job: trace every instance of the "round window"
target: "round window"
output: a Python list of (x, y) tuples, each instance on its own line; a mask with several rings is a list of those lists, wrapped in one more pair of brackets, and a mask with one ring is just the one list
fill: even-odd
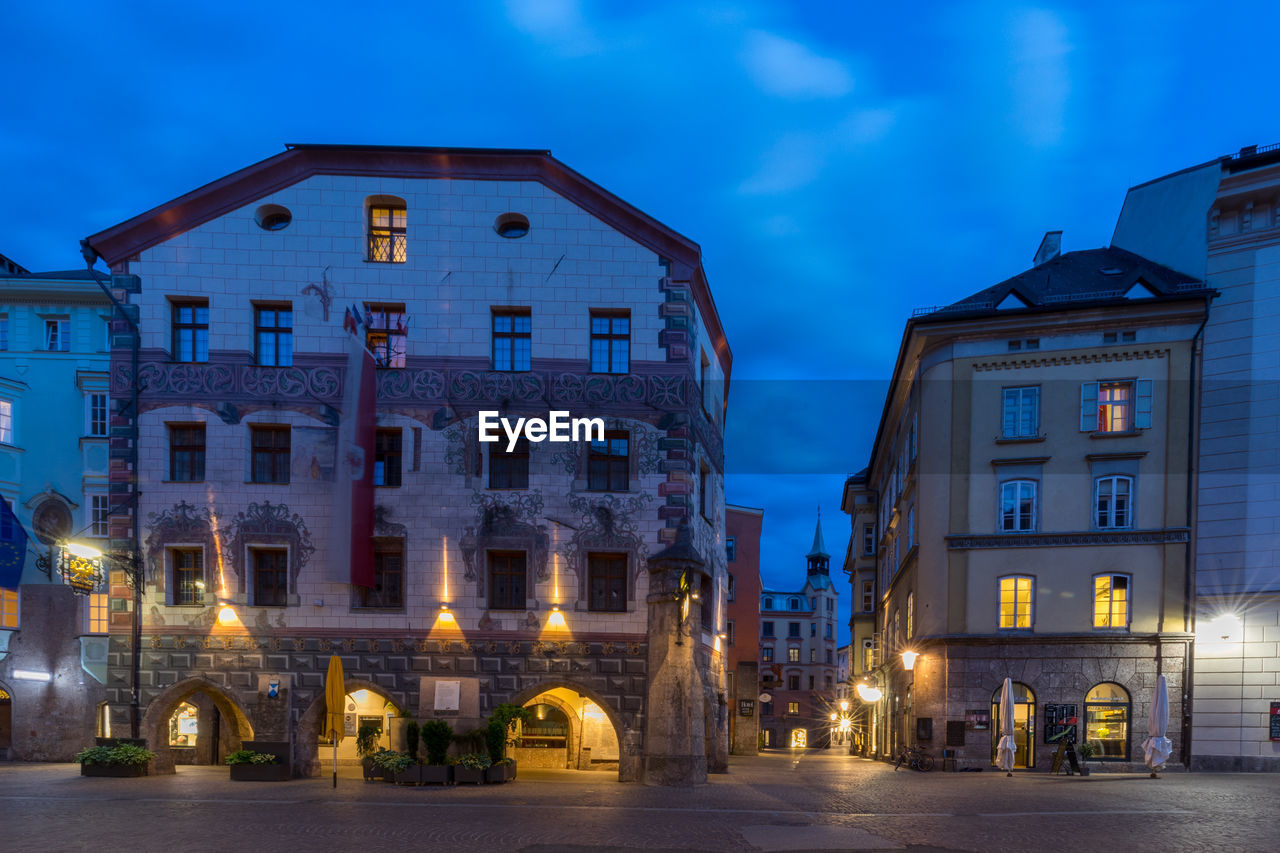
[(503, 238), (514, 239), (526, 236), (529, 232), (530, 228), (529, 220), (524, 215), (516, 213), (504, 213), (496, 219), (494, 227), (496, 232)]
[(281, 231), (291, 224), (292, 216), (290, 211), (283, 206), (272, 204), (259, 206), (255, 214), (254, 218), (257, 225), (265, 231)]
[(69, 537), (72, 530), (72, 518), (69, 508), (59, 500), (51, 498), (41, 503), (33, 513), (32, 525), (37, 538), (46, 545), (52, 545)]

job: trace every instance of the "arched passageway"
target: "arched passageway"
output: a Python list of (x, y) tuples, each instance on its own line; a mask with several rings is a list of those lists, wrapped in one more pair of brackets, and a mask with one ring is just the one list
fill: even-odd
[[(405, 701), (371, 682), (348, 678), (343, 682), (346, 692), (344, 712), (345, 734), (338, 747), (338, 759), (340, 764), (353, 764), (359, 762), (355, 745), (356, 733), (360, 725), (377, 723), (383, 730), (377, 743), (386, 748), (401, 746), (394, 743), (390, 735), (393, 723), (407, 706)], [(304, 712), (298, 723), (294, 744), (294, 771), (297, 776), (309, 776), (319, 774), (325, 761), (332, 761), (332, 742), (324, 738), (321, 731), (326, 711), (324, 693), (320, 692)]]
[(566, 682), (540, 685), (527, 689), (513, 698), (512, 702), (530, 710), (532, 718), (528, 724), (518, 725), (515, 735), (516, 743), (508, 752), (523, 767), (606, 771), (619, 772), (621, 730), (614, 711), (601, 699), (582, 686)]
[[(253, 728), (243, 707), (234, 693), (203, 677), (192, 677), (169, 687), (149, 703), (140, 727), (140, 733), (156, 756), (150, 769), (153, 774), (173, 774), (176, 761), (175, 750), (190, 750), (183, 754), (183, 763), (220, 764), (227, 754), (241, 748), (242, 741), (253, 739)], [(184, 706), (191, 706), (197, 712), (193, 715), (186, 714)], [(179, 742), (185, 735), (188, 744)]]

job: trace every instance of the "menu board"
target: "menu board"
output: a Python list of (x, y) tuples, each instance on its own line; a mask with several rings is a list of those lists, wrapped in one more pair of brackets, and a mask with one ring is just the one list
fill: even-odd
[(434, 707), (435, 711), (458, 711), (460, 702), (460, 681), (436, 681), (435, 686)]
[(1077, 727), (1077, 706), (1073, 704), (1045, 704), (1044, 740), (1045, 744), (1058, 742), (1065, 735), (1067, 742), (1076, 743), (1078, 735)]
[(1270, 740), (1274, 742), (1280, 741), (1280, 702), (1270, 702)]

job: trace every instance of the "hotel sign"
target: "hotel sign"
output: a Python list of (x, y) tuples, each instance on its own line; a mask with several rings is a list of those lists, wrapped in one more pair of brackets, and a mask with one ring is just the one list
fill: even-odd
[(753, 716), (754, 712), (755, 700), (747, 699), (739, 699), (739, 715), (748, 717)]

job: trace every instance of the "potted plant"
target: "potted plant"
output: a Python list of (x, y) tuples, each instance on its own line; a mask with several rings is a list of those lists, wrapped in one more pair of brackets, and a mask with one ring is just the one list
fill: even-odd
[(357, 754), (361, 761), (365, 781), (371, 781), (380, 778), (381, 771), (373, 762), (372, 757), (378, 750), (378, 739), (381, 733), (381, 727), (371, 724), (366, 724), (359, 727), (356, 738), (356, 748)]
[(155, 754), (147, 748), (131, 744), (117, 742), (111, 746), (97, 746), (84, 749), (72, 759), (81, 764), (81, 776), (132, 777), (147, 775), (148, 763), (155, 758)]
[(427, 763), (422, 768), (422, 782), (434, 784), (447, 784), (452, 781), (452, 767), (447, 764), (447, 753), (453, 738), (452, 727), (444, 720), (434, 719), (424, 723), (421, 728), (420, 737), (426, 753)]
[(405, 733), (405, 751), (416, 760), (418, 759), (419, 746), (420, 728), (416, 720), (410, 719), (406, 726)]
[(516, 762), (506, 756), (506, 749), (513, 742), (512, 738), (517, 722), (527, 723), (531, 716), (527, 709), (513, 704), (505, 703), (495, 707), (486, 727), (485, 734), (485, 742), (491, 765), (486, 774), (486, 781), (495, 783), (513, 780), (516, 774)]
[(1098, 747), (1094, 744), (1086, 740), (1076, 747), (1076, 751), (1081, 762), (1080, 771), (1082, 776), (1089, 776), (1089, 769), (1087, 762), (1098, 754)]
[(384, 780), (389, 783), (417, 785), (420, 781), (416, 763), (413, 757), (407, 753), (383, 749), (376, 752), (372, 757), (373, 763), (382, 770)]
[(459, 784), (482, 784), (485, 779), (485, 772), (491, 763), (488, 756), (480, 753), (469, 753), (458, 757), (454, 764), (454, 780)]
[(278, 756), (274, 754), (243, 749), (230, 753), (223, 762), (230, 767), (230, 779), (234, 781), (284, 781), (289, 779), (289, 768), (280, 762)]

